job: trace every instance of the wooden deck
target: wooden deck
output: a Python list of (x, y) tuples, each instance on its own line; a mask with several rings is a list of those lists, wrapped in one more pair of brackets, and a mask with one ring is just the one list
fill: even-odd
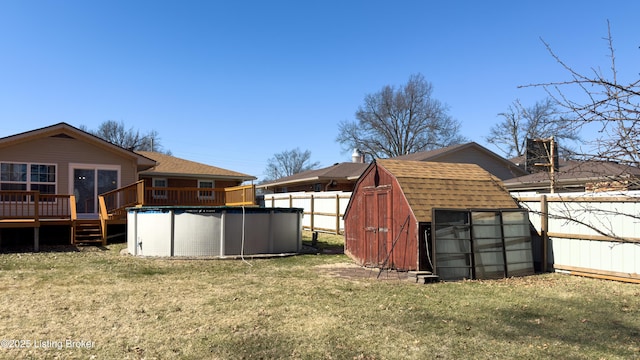
[(37, 191), (0, 190), (0, 228), (34, 228), (34, 250), (39, 251), (39, 229), (43, 226), (70, 226), (70, 244), (89, 243), (99, 243), (105, 246), (108, 238), (107, 229), (110, 224), (126, 224), (127, 208), (146, 205), (161, 206), (255, 206), (255, 186), (251, 185), (222, 189), (182, 188), (144, 188), (144, 181), (139, 181), (133, 184), (100, 195), (98, 201), (100, 206), (97, 219), (79, 219), (76, 209), (76, 200), (74, 195), (42, 194)]

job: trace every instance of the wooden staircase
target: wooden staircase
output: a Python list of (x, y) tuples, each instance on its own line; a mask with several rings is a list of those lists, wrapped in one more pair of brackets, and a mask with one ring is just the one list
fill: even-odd
[(73, 222), (73, 244), (93, 244), (98, 243), (103, 244), (102, 225), (100, 219), (78, 219)]

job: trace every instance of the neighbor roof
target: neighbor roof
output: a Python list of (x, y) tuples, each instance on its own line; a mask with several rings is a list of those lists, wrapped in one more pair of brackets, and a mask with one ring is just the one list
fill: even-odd
[[(556, 173), (556, 181), (559, 186), (573, 184), (584, 184), (588, 182), (612, 180), (619, 180), (630, 177), (635, 178), (640, 177), (640, 169), (633, 167), (613, 162), (601, 161), (582, 161), (569, 160), (561, 162), (560, 167)], [(550, 182), (550, 176), (548, 172), (539, 172), (504, 181), (505, 186), (511, 190), (530, 188), (537, 188), (549, 186)]]
[(342, 179), (350, 180), (354, 181), (358, 179), (363, 172), (369, 165), (365, 163), (344, 162), (335, 164), (332, 166), (320, 169), (311, 170), (299, 173), (286, 177), (281, 178), (274, 181), (261, 184), (256, 186), (258, 188), (266, 188), (276, 186), (292, 185), (298, 183), (317, 181), (326, 181)]
[(475, 164), (447, 163), (388, 159), (375, 161), (396, 178), (403, 192), (417, 219), (424, 222), (431, 222), (433, 208), (497, 209), (502, 208), (518, 208), (517, 204), (502, 184), (500, 180)]
[(154, 160), (157, 162), (157, 166), (149, 170), (142, 172), (141, 175), (150, 176), (172, 176), (201, 177), (205, 176), (209, 178), (213, 177), (239, 180), (244, 181), (257, 179), (256, 177), (238, 172), (196, 162), (157, 152), (141, 151), (137, 151), (139, 154)]
[[(456, 153), (472, 150), (481, 153), (490, 158), (507, 169), (515, 176), (526, 174), (526, 172), (511, 161), (478, 144), (474, 142), (469, 142), (469, 143), (453, 145), (447, 147), (404, 155), (395, 157), (393, 159), (401, 160), (420, 161), (441, 161), (441, 159)], [(466, 160), (471, 161), (475, 158), (471, 156)]]

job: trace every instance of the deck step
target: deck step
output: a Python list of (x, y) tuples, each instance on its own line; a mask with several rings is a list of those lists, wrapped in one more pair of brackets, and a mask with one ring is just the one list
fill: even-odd
[(101, 225), (99, 220), (77, 220), (74, 224), (74, 244), (87, 243), (103, 243)]

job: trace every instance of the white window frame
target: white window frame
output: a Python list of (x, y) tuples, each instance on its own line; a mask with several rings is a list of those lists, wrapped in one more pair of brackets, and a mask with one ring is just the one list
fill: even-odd
[[(68, 163), (68, 188), (69, 194), (74, 194), (74, 171), (79, 169), (82, 170), (90, 170), (94, 172), (95, 176), (94, 193), (95, 204), (94, 212), (98, 207), (98, 197), (99, 195), (97, 189), (98, 176), (97, 172), (100, 170), (108, 170), (117, 172), (117, 180), (116, 189), (120, 188), (121, 184), (121, 179), (122, 173), (120, 165), (106, 164), (84, 163)], [(78, 201), (78, 198), (75, 199)]]
[[(57, 194), (58, 192), (59, 167), (57, 163), (26, 162), (6, 161), (0, 161), (0, 164), (26, 165), (26, 181), (2, 181), (0, 176), (0, 184), (24, 184), (26, 189), (21, 191), (32, 191), (32, 185), (53, 185), (54, 189), (52, 193), (43, 193), (46, 194)], [(31, 178), (32, 173), (30, 168), (34, 165), (52, 166), (56, 169), (54, 171), (55, 181), (53, 182), (48, 182), (32, 181)], [(0, 171), (1, 173), (1, 166)]]
[[(213, 190), (208, 191), (198, 191), (198, 197), (199, 199), (210, 200), (214, 200), (215, 198), (215, 191), (212, 189), (215, 189), (215, 180), (209, 179), (199, 179), (198, 182), (198, 188), (211, 189)], [(211, 184), (211, 187), (203, 187), (202, 184), (204, 183)], [(204, 193), (210, 193), (210, 195), (204, 195)]]
[[(153, 179), (152, 177), (152, 187), (155, 188), (168, 188), (168, 180), (169, 179), (165, 178), (154, 177)], [(165, 190), (154, 190), (152, 195), (154, 199), (167, 199), (167, 191)], [(156, 181), (163, 181), (164, 185), (160, 186), (156, 185)]]

